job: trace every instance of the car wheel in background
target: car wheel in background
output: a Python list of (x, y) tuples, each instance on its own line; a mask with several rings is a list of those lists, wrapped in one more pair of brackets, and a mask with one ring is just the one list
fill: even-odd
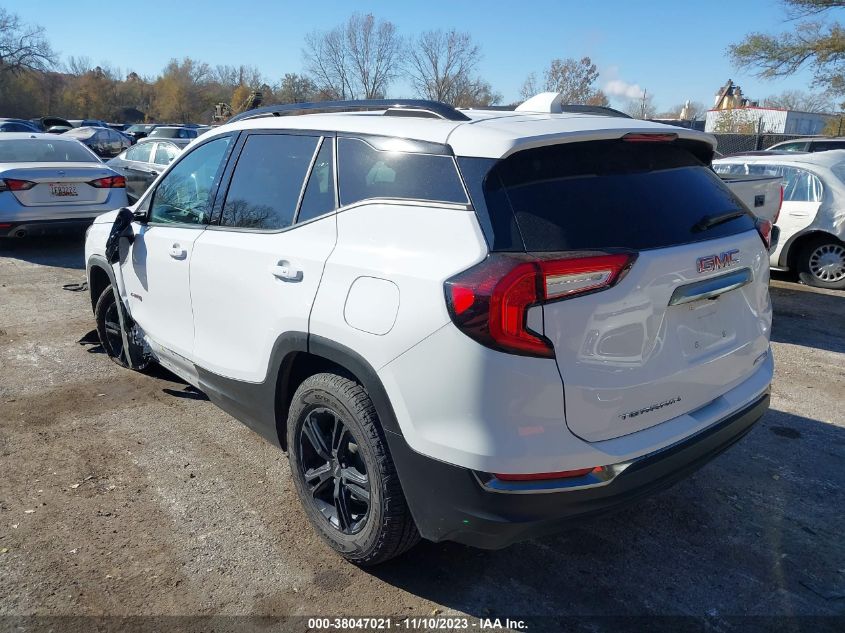
[(803, 246), (799, 254), (797, 265), (799, 278), (801, 282), (815, 287), (839, 290), (845, 289), (845, 244), (831, 236), (820, 236), (807, 241)]

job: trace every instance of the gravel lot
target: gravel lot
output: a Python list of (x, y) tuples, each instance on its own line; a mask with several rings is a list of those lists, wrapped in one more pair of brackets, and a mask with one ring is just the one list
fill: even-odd
[[(769, 626), (775, 621), (732, 616), (790, 617), (789, 630), (845, 629), (845, 294), (812, 290), (782, 278), (772, 281), (776, 373), (771, 410), (742, 442), (681, 484), (633, 508), (556, 537), (490, 553), (452, 544), (423, 543), (403, 558), (364, 572), (331, 554), (313, 534), (294, 494), (286, 457), (163, 370), (151, 376), (123, 370), (107, 360), (92, 338), (93, 321), (87, 292), (63, 291), (62, 285), (84, 280), (81, 236), (0, 243), (0, 617), (1, 628), (11, 629), (23, 622), (7, 616), (282, 615), (360, 615), (419, 616), (465, 614), (474, 617), (530, 618), (529, 630), (559, 630), (551, 616), (597, 616), (568, 622), (589, 623), (592, 630), (611, 625), (606, 616), (704, 616), (720, 630)], [(803, 616), (834, 616), (838, 619), (808, 619)], [(75, 621), (83, 630), (94, 621)]]

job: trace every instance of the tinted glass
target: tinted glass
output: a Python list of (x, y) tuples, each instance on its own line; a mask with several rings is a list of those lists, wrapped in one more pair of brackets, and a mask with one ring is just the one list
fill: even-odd
[(0, 139), (0, 163), (7, 162), (100, 162), (98, 158), (87, 149), (76, 141), (31, 139), (7, 140)]
[(325, 137), (322, 144), (308, 181), (296, 222), (304, 222), (334, 210), (335, 206), (335, 200), (333, 158), (333, 140)]
[(158, 143), (153, 161), (156, 164), (163, 165), (167, 165), (178, 155), (178, 151), (174, 146), (167, 143)]
[(134, 146), (127, 150), (125, 157), (126, 160), (142, 162), (150, 162), (150, 160), (152, 149), (152, 143), (142, 143)]
[(836, 149), (845, 149), (845, 142), (841, 141), (813, 141), (812, 146), (812, 150), (817, 152), (820, 151), (824, 151)]
[(391, 198), (425, 200), (459, 203), (467, 203), (466, 197), (452, 157), (436, 155), (406, 153), (395, 151), (379, 151), (361, 139), (341, 138), (338, 142), (339, 183), (341, 204), (346, 205), (369, 198)]
[(233, 174), (222, 213), (221, 224), (226, 226), (266, 230), (278, 230), (291, 225), (308, 168), (314, 155), (319, 138), (308, 136), (273, 134), (249, 135), (243, 147)]
[(781, 145), (779, 145), (773, 149), (780, 151), (801, 152), (806, 150), (807, 142), (797, 142), (795, 143), (788, 143)]
[(208, 222), (211, 203), (210, 199), (215, 181), (230, 141), (228, 137), (213, 140), (202, 145), (183, 157), (181, 161), (171, 169), (158, 186), (154, 194), (150, 217), (152, 222), (169, 223), (204, 224)]
[[(641, 143), (617, 141), (599, 141), (588, 143), (573, 143), (522, 151), (498, 163), (487, 178), (484, 187), (487, 206), (491, 214), (513, 214), (526, 251), (587, 250), (613, 248), (644, 250), (718, 238), (753, 229), (754, 221), (743, 205), (711, 170), (683, 146), (673, 143)], [(722, 215), (735, 211), (746, 211), (741, 217), (701, 231), (695, 227), (706, 216)], [(499, 217), (498, 224), (506, 227), (507, 221)]]

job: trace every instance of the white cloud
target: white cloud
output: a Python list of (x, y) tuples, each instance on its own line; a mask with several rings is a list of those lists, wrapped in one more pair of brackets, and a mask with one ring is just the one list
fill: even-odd
[(612, 79), (605, 84), (603, 90), (610, 97), (615, 97), (631, 99), (641, 99), (645, 91), (637, 84), (632, 84), (620, 79)]

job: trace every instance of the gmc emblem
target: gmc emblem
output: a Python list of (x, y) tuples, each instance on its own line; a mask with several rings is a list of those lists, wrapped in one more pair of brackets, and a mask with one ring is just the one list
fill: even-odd
[(700, 273), (715, 271), (735, 265), (740, 261), (738, 248), (716, 255), (711, 255), (698, 258), (696, 262), (697, 266), (697, 272)]

